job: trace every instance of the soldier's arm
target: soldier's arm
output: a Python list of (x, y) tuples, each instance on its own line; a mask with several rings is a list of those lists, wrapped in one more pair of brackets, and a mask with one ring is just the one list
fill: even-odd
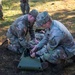
[(30, 29), (29, 27), (29, 33), (32, 41), (33, 40), (35, 39), (35, 35), (33, 27), (31, 27)]
[(28, 46), (28, 43), (25, 38), (19, 38), (19, 42), (22, 47), (25, 48)]
[(18, 38), (22, 38), (24, 34), (24, 29), (25, 27), (22, 21), (21, 20), (22, 17), (18, 18), (15, 22), (14, 25), (17, 35)]
[(42, 40), (36, 45), (37, 47), (37, 49), (39, 49), (43, 47), (45, 45), (46, 45), (49, 39), (48, 34), (46, 33)]
[(48, 34), (46, 32), (45, 35), (41, 41), (36, 45), (34, 47), (30, 52), (31, 56), (32, 54), (32, 53), (37, 51), (41, 49), (43, 46), (47, 44), (48, 40)]
[(18, 31), (18, 39), (21, 46), (25, 48), (28, 46), (28, 42), (26, 40), (24, 34), (23, 36), (24, 31), (23, 30), (19, 30), (21, 31)]

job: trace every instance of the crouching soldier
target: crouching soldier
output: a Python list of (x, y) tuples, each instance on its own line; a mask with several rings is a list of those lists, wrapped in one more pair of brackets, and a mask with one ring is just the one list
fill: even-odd
[[(61, 65), (63, 61), (65, 61), (69, 59), (75, 55), (75, 44), (73, 36), (71, 34), (65, 26), (60, 22), (56, 20), (52, 20), (51, 16), (45, 11), (46, 12), (39, 13), (36, 19), (36, 25), (40, 27), (40, 26), (46, 29), (46, 32), (44, 38), (33, 48), (30, 52), (32, 58), (37, 57), (37, 54), (42, 60), (47, 61), (50, 63), (58, 65), (60, 64)], [(45, 45), (47, 46), (44, 46)]]
[(8, 30), (6, 34), (7, 37), (10, 42), (8, 46), (8, 49), (15, 52), (22, 53), (24, 49), (22, 48), (25, 48), (29, 45), (27, 41), (26, 42), (26, 38), (25, 38), (28, 32), (30, 33), (31, 39), (31, 40), (35, 40), (35, 36), (33, 28), (34, 23), (36, 20), (36, 16), (38, 15), (38, 11), (34, 9), (31, 11), (30, 12), (30, 13), (22, 16), (16, 19), (12, 24)]
[(30, 10), (29, 1), (30, 0), (20, 0), (21, 4), (20, 3), (21, 10), (23, 14), (28, 14)]

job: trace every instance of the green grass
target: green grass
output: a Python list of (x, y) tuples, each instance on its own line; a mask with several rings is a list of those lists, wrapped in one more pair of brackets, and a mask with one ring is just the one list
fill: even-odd
[[(75, 30), (75, 0), (30, 0), (29, 5), (30, 3), (30, 9), (33, 10), (31, 9), (36, 9), (40, 12), (44, 11), (48, 11), (52, 18), (60, 21), (67, 26), (68, 29), (72, 32), (74, 32)], [(3, 3), (3, 11), (5, 20), (3, 21), (0, 20), (0, 42), (2, 42), (4, 40), (6, 32), (9, 27), (15, 19), (22, 15), (20, 8), (20, 2), (19, 1), (21, 0), (3, 0), (2, 5)]]

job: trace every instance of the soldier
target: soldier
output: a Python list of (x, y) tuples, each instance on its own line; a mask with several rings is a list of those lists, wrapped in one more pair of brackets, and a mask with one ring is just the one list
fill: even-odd
[[(30, 52), (31, 57), (37, 57), (37, 55), (39, 55), (41, 59), (45, 61), (45, 60), (53, 64), (61, 64), (63, 59), (63, 61), (65, 61), (69, 59), (75, 55), (75, 44), (73, 36), (71, 34), (65, 26), (60, 22), (56, 20), (52, 20), (51, 16), (45, 11), (43, 12), (38, 14), (37, 18), (36, 19), (36, 25), (40, 27), (40, 26), (46, 29), (46, 32), (44, 38), (33, 48)], [(43, 46), (46, 45), (46, 47)]]
[(30, 33), (31, 39), (31, 40), (35, 40), (35, 37), (33, 27), (34, 23), (36, 19), (36, 17), (38, 13), (38, 11), (34, 9), (30, 12), (30, 13), (22, 16), (16, 19), (12, 24), (8, 30), (6, 34), (7, 37), (10, 42), (9, 46), (8, 44), (8, 49), (15, 52), (22, 53), (25, 47), (26, 48), (28, 45), (28, 44), (25, 38), (28, 32)]
[(3, 16), (2, 7), (1, 0), (0, 1), (0, 19), (3, 20), (4, 20)]
[(21, 4), (20, 5), (22, 13), (25, 14), (25, 13), (28, 14), (30, 10), (29, 1), (30, 0), (20, 0)]

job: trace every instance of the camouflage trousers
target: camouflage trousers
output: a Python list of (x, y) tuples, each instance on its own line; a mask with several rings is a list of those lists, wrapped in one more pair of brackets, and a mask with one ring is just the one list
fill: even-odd
[(53, 50), (47, 50), (46, 46), (43, 47), (43, 48), (36, 52), (36, 54), (38, 54), (43, 61), (47, 60), (49, 62), (55, 64), (60, 64), (62, 60), (66, 60), (67, 58), (67, 56), (63, 48), (61, 47), (59, 47)]
[(18, 53), (22, 53), (23, 52), (25, 47), (26, 47), (27, 42), (24, 36), (24, 39), (23, 37), (21, 41), (19, 38), (12, 34), (11, 30), (9, 28), (8, 31), (6, 35), (9, 41), (8, 49), (14, 52)]
[(22, 3), (22, 1), (20, 5), (22, 13), (24, 14), (28, 14), (30, 10), (30, 7), (28, 3)]
[[(9, 28), (8, 31), (6, 35), (9, 41), (8, 49), (10, 50), (17, 53), (22, 53), (25, 50), (25, 48), (27, 48), (28, 46), (33, 46), (33, 45), (36, 45), (36, 43), (34, 41), (27, 42), (27, 40), (25, 39), (25, 36), (24, 37), (23, 36), (21, 40), (18, 37), (16, 37), (17, 36), (12, 34), (11, 29)], [(43, 38), (43, 36), (42, 37), (40, 33), (38, 33), (38, 36), (34, 36), (39, 39), (38, 40), (41, 40)], [(35, 35), (37, 35), (36, 32)], [(43, 35), (44, 35), (44, 34)], [(39, 37), (39, 38), (38, 38)]]

